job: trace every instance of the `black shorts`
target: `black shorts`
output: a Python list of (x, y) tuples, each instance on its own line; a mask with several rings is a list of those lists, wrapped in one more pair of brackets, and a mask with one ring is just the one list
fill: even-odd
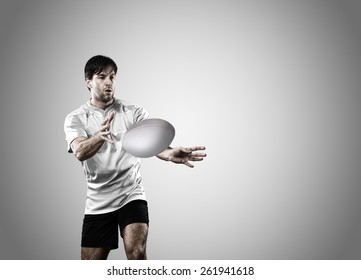
[(101, 247), (114, 249), (118, 249), (119, 235), (119, 230), (122, 237), (123, 229), (128, 225), (134, 223), (145, 223), (149, 226), (149, 221), (147, 201), (143, 200), (134, 200), (117, 210), (109, 213), (99, 214), (87, 214), (84, 216), (83, 223), (81, 245), (83, 247)]

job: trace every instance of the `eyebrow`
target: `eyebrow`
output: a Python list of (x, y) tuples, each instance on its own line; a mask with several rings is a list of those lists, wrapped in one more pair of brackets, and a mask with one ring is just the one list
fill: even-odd
[(95, 75), (101, 76), (114, 75), (116, 74), (113, 72), (112, 72), (108, 74), (103, 72), (100, 73)]
[(114, 71), (110, 72), (109, 74), (104, 72), (101, 72), (95, 75), (101, 76), (102, 75), (106, 76), (107, 75), (116, 75)]

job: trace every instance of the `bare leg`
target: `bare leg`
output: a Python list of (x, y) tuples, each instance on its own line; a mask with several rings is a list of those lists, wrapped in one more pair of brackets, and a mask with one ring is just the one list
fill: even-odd
[(125, 252), (128, 260), (147, 260), (146, 247), (148, 232), (148, 225), (144, 223), (135, 223), (127, 225), (123, 231), (123, 240)]
[(96, 248), (82, 247), (81, 250), (81, 259), (84, 260), (106, 260), (110, 251), (110, 249), (108, 248)]

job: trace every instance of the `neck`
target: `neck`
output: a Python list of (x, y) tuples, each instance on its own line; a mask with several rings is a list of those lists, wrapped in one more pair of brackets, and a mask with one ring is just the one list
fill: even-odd
[(105, 102), (91, 98), (90, 101), (91, 105), (97, 108), (103, 109), (104, 110), (108, 107), (113, 104), (114, 100), (114, 98), (109, 101), (110, 102)]

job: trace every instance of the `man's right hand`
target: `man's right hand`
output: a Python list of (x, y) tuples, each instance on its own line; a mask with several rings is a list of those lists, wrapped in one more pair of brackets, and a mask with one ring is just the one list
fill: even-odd
[(100, 130), (96, 135), (96, 136), (101, 138), (101, 139), (110, 143), (113, 143), (113, 141), (111, 137), (111, 133), (110, 128), (111, 123), (114, 118), (115, 113), (114, 111), (106, 118), (105, 119)]

